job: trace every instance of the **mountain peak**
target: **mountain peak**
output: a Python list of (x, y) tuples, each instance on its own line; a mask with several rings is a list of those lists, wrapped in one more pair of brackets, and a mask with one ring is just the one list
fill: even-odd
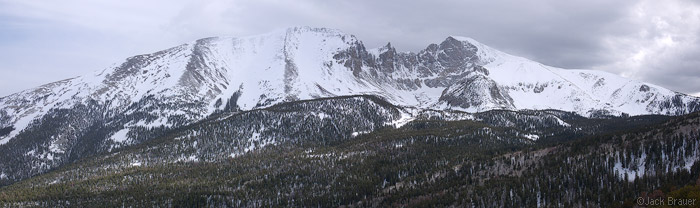
[[(503, 106), (503, 100), (508, 100), (508, 107), (514, 109), (557, 109), (587, 115), (589, 111), (603, 109), (612, 113), (677, 115), (700, 110), (700, 98), (676, 94), (660, 87), (626, 79), (616, 75), (598, 71), (561, 69), (503, 53), (468, 37), (449, 36), (439, 44), (431, 44), (419, 53), (397, 53), (390, 42), (378, 49), (365, 49), (362, 43), (353, 36), (336, 29), (303, 26), (287, 28), (266, 34), (235, 38), (206, 38), (161, 51), (132, 57), (98, 75), (90, 75), (22, 92), (0, 99), (0, 127), (14, 126), (16, 130), (5, 137), (6, 141), (34, 121), (41, 118), (54, 109), (70, 109), (90, 101), (109, 111), (110, 115), (129, 113), (152, 114), (167, 126), (193, 121), (230, 106), (243, 110), (265, 107), (286, 101), (345, 95), (369, 94), (379, 96), (395, 104), (423, 108), (441, 108), (437, 104), (444, 90), (467, 79), (474, 71), (484, 71), (484, 76), (475, 81), (450, 88), (455, 92), (449, 101), (456, 104), (473, 87), (479, 87), (484, 92), (494, 92), (497, 103), (470, 101), (470, 109), (488, 110), (493, 106)], [(152, 125), (155, 120), (142, 121), (138, 120), (129, 123), (130, 127)], [(158, 106), (152, 103), (167, 103)]]
[(466, 42), (476, 46), (482, 46), (483, 44), (479, 42), (472, 38), (463, 36), (461, 36), (451, 35), (447, 37), (446, 40), (450, 39), (462, 42)]

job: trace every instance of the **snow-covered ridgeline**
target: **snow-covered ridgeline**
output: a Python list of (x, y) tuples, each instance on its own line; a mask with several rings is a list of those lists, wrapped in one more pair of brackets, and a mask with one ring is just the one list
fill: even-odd
[[(183, 117), (188, 121), (196, 121), (229, 105), (244, 111), (288, 101), (347, 95), (370, 94), (379, 96), (396, 105), (425, 109), (451, 110), (478, 112), (496, 109), (555, 109), (575, 112), (588, 117), (601, 111), (611, 114), (660, 114), (677, 115), (700, 109), (700, 99), (668, 90), (658, 86), (631, 80), (605, 72), (586, 70), (567, 70), (549, 66), (501, 52), (469, 38), (454, 36), (448, 37), (442, 44), (433, 44), (419, 53), (397, 52), (390, 45), (369, 50), (355, 37), (337, 30), (321, 28), (297, 27), (254, 36), (206, 38), (158, 52), (128, 58), (125, 62), (93, 74), (53, 83), (17, 93), (0, 99), (0, 128), (14, 127), (9, 134), (0, 136), (0, 144), (4, 144), (53, 109), (65, 109), (92, 101), (106, 108), (105, 119), (122, 114), (147, 113), (160, 118), (153, 120), (135, 120), (127, 123), (124, 128), (137, 127), (172, 126), (177, 124), (171, 117)], [(114, 141), (126, 141), (115, 137)]]

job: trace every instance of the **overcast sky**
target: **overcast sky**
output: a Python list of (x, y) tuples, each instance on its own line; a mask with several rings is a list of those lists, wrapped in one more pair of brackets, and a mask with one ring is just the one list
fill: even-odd
[(439, 43), (450, 35), (468, 36), (499, 50), (556, 67), (602, 70), (645, 81), (684, 93), (700, 95), (700, 2), (691, 0), (642, 0), (638, 1), (618, 0), (593, 0), (463, 1), (450, 0), (416, 1), (394, 0), (377, 1), (367, 0), (339, 1), (317, 0), (302, 1), (246, 0), (212, 0), (208, 1), (168, 0), (120, 0), (110, 1), (88, 0), (0, 0), (0, 97), (42, 84), (86, 74), (111, 66), (130, 56), (153, 52), (205, 37), (218, 36), (241, 36), (259, 34), (292, 26), (306, 26), (335, 28), (357, 36), (369, 48), (378, 47), (390, 42), (400, 51), (419, 51), (431, 43)]

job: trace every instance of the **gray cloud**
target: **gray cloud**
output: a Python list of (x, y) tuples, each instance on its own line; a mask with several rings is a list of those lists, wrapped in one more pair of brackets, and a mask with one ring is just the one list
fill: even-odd
[(254, 0), (170, 1), (131, 1), (97, 2), (86, 0), (51, 2), (32, 0), (11, 2), (0, 0), (0, 26), (4, 28), (0, 35), (0, 72), (14, 77), (1, 79), (0, 96), (44, 83), (100, 70), (128, 56), (155, 51), (203, 37), (253, 35), (287, 27), (300, 25), (336, 28), (357, 36), (369, 47), (378, 47), (390, 42), (401, 51), (419, 51), (429, 44), (443, 41), (449, 34), (471, 37), (495, 48), (550, 65), (565, 68), (589, 68), (603, 70), (646, 81), (686, 93), (700, 93), (700, 72), (697, 68), (699, 55), (700, 17), (697, 3), (684, 0), (656, 2), (651, 0), (629, 1), (589, 0), (560, 1), (550, 0), (516, 1), (461, 1), (453, 0), (431, 1), (334, 1), (312, 0), (304, 1)]

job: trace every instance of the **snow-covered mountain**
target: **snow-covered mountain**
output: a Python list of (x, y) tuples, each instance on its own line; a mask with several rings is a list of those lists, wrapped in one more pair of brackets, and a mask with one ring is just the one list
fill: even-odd
[[(380, 48), (366, 49), (362, 42), (353, 36), (337, 30), (321, 28), (297, 27), (256, 36), (206, 38), (154, 53), (127, 58), (124, 62), (96, 73), (51, 83), (0, 98), (0, 151), (5, 156), (22, 155), (39, 160), (26, 160), (39, 167), (36, 172), (54, 167), (59, 163), (110, 150), (115, 147), (142, 142), (166, 130), (198, 121), (216, 112), (233, 112), (266, 107), (284, 102), (317, 98), (364, 94), (382, 97), (392, 104), (414, 108), (476, 112), (498, 109), (518, 110), (527, 109), (554, 109), (574, 112), (586, 116), (605, 114), (619, 115), (624, 113), (632, 115), (653, 114), (678, 115), (700, 110), (700, 98), (671, 91), (658, 86), (628, 79), (601, 71), (560, 69), (504, 53), (468, 38), (452, 36), (419, 52), (398, 52), (389, 44)], [(81, 149), (75, 148), (77, 143), (95, 143)]]
[[(437, 109), (454, 109), (472, 112), (496, 109), (555, 109), (575, 112), (587, 116), (593, 113), (626, 114), (632, 115), (651, 114), (680, 115), (700, 109), (700, 99), (650, 84), (623, 78), (606, 72), (587, 70), (567, 70), (549, 66), (501, 52), (469, 38), (451, 36), (439, 44), (432, 44), (418, 53), (398, 52), (389, 44), (380, 48), (368, 49), (355, 37), (334, 29), (297, 27), (262, 35), (238, 38), (207, 38), (154, 53), (130, 57), (123, 63), (97, 73), (52, 83), (0, 98), (0, 127), (15, 129), (0, 138), (1, 145), (52, 109), (66, 109), (92, 101), (105, 108), (105, 117), (140, 112), (151, 115), (155, 118), (131, 122), (127, 126), (151, 126), (180, 124), (197, 120), (218, 110), (230, 109), (249, 110), (287, 101), (357, 94), (371, 94), (380, 96), (397, 105)], [(145, 103), (134, 109), (136, 103)]]

